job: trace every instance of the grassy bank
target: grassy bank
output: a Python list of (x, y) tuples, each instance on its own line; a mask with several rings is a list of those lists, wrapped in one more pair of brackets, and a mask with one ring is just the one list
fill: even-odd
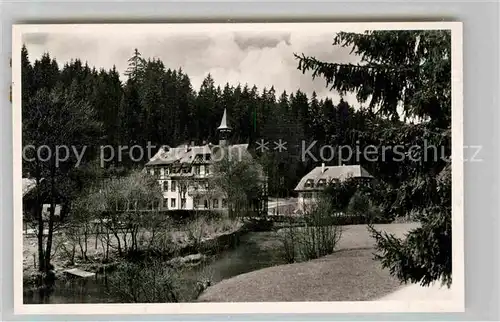
[(372, 250), (346, 250), (314, 260), (307, 262), (276, 266), (240, 275), (221, 282), (207, 289), (197, 300), (203, 302), (258, 302), (267, 301), (271, 302), (278, 301), (355, 301), (375, 299), (399, 288), (400, 284), (397, 280), (391, 277), (387, 271), (381, 269), (379, 265), (372, 260)]
[[(392, 277), (387, 270), (383, 270), (378, 262), (373, 260), (374, 242), (367, 230), (366, 225), (344, 226), (343, 234), (335, 253), (321, 258), (306, 262), (271, 267), (244, 274), (228, 279), (208, 288), (197, 300), (204, 302), (231, 302), (254, 301), (352, 301), (376, 299), (397, 289), (401, 286), (398, 280)], [(403, 224), (388, 224), (376, 225), (377, 229), (402, 237), (411, 229), (419, 225), (414, 223), (407, 223)]]
[[(215, 240), (221, 236), (237, 231), (242, 228), (242, 222), (225, 219), (212, 220), (201, 218), (188, 223), (180, 227), (169, 227), (163, 231), (156, 232), (155, 238), (151, 237), (148, 231), (140, 232), (144, 239), (153, 241), (141, 246), (145, 250), (149, 248), (163, 251), (172, 257), (189, 255), (184, 253), (190, 250), (194, 253), (212, 240)], [(104, 262), (119, 262), (124, 260), (117, 255), (117, 241), (115, 237), (104, 240), (104, 235), (89, 234), (82, 246), (78, 244), (75, 249), (74, 264), (69, 260), (72, 246), (69, 242), (63, 230), (54, 235), (53, 240), (54, 245), (51, 263), (54, 265), (56, 273), (60, 273), (64, 269), (72, 267), (80, 267), (84, 269), (92, 270), (102, 264), (108, 241), (109, 243), (109, 258)], [(37, 239), (34, 234), (24, 234), (23, 239), (23, 271), (26, 278), (36, 273), (38, 258)], [(122, 245), (131, 243), (130, 235), (120, 234), (119, 238)], [(85, 249), (86, 259), (81, 256), (81, 248)]]

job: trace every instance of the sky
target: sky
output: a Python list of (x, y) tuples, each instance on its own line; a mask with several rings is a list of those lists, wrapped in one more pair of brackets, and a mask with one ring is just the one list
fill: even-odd
[[(178, 32), (173, 28), (163, 27), (153, 32), (131, 32), (127, 30), (114, 28), (103, 32), (87, 31), (81, 28), (77, 30), (69, 28), (55, 32), (40, 31), (23, 34), (23, 42), (28, 50), (30, 62), (40, 58), (43, 53), (48, 52), (61, 66), (72, 59), (78, 58), (93, 67), (110, 69), (114, 64), (124, 79), (123, 73), (136, 47), (144, 58), (160, 58), (167, 68), (177, 69), (182, 68), (190, 78), (195, 90), (199, 89), (202, 81), (209, 73), (213, 76), (215, 83), (222, 86), (227, 82), (234, 85), (247, 83), (251, 86), (256, 85), (260, 93), (264, 87), (274, 86), (278, 94), (285, 90), (289, 93), (299, 89), (310, 96), (314, 90), (320, 98), (331, 97), (336, 104), (340, 98), (338, 94), (329, 90), (324, 80), (320, 78), (313, 80), (310, 72), (303, 73), (297, 69), (298, 62), (294, 57), (294, 53), (312, 56), (324, 61), (346, 63), (359, 61), (358, 57), (350, 53), (350, 49), (331, 45), (336, 31), (311, 32), (310, 30), (274, 30), (244, 31), (216, 30), (202, 31), (202, 28), (187, 32)], [(354, 95), (348, 94), (345, 98), (350, 104), (357, 105)]]

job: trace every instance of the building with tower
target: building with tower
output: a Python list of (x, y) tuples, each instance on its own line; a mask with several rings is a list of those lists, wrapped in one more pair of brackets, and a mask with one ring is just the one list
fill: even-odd
[[(146, 165), (146, 170), (158, 180), (163, 193), (163, 202), (160, 209), (167, 210), (203, 210), (222, 211), (227, 210), (228, 203), (223, 193), (217, 193), (215, 189), (209, 186), (210, 179), (213, 175), (213, 163), (221, 158), (220, 154), (223, 149), (235, 157), (246, 155), (251, 157), (247, 144), (230, 144), (229, 139), (233, 129), (228, 125), (227, 110), (224, 111), (220, 125), (217, 129), (219, 140), (218, 144), (207, 143), (202, 145), (185, 144), (169, 149), (161, 148), (149, 161)], [(263, 211), (267, 212), (267, 196), (263, 196), (259, 203)]]

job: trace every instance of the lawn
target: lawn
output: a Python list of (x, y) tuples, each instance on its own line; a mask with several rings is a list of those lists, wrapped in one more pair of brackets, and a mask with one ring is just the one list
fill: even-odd
[[(336, 253), (311, 261), (277, 266), (263, 269), (240, 275), (223, 281), (209, 288), (197, 299), (202, 302), (291, 301), (350, 301), (373, 300), (389, 294), (401, 287), (400, 282), (390, 275), (388, 271), (381, 268), (379, 262), (373, 260), (373, 241), (368, 232), (365, 225), (344, 226), (343, 235)], [(417, 224), (406, 223), (404, 224), (396, 224), (376, 225), (377, 229), (396, 234), (401, 237), (409, 230), (417, 226)]]

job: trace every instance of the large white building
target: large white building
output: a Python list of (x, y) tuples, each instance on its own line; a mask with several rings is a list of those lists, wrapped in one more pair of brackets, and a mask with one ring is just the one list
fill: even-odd
[(298, 193), (298, 205), (300, 210), (305, 210), (308, 204), (317, 200), (318, 194), (330, 183), (343, 181), (349, 178), (355, 178), (361, 180), (370, 180), (374, 178), (361, 166), (356, 165), (326, 166), (324, 163), (322, 165), (317, 167), (312, 170), (301, 179), (294, 190)]
[(228, 144), (228, 137), (232, 130), (227, 123), (226, 109), (224, 112), (220, 125), (217, 130), (220, 138), (219, 145), (214, 145), (210, 143), (202, 145), (187, 144), (166, 150), (161, 148), (149, 161), (146, 165), (146, 169), (157, 178), (163, 192), (163, 203), (160, 207), (165, 210), (170, 210), (183, 209), (190, 210), (194, 209), (207, 210), (223, 210), (227, 209), (227, 201), (224, 196), (215, 189), (209, 188), (210, 177), (213, 175), (212, 166), (219, 147), (223, 146), (233, 153), (240, 155), (248, 153), (248, 144), (240, 144), (232, 145)]

